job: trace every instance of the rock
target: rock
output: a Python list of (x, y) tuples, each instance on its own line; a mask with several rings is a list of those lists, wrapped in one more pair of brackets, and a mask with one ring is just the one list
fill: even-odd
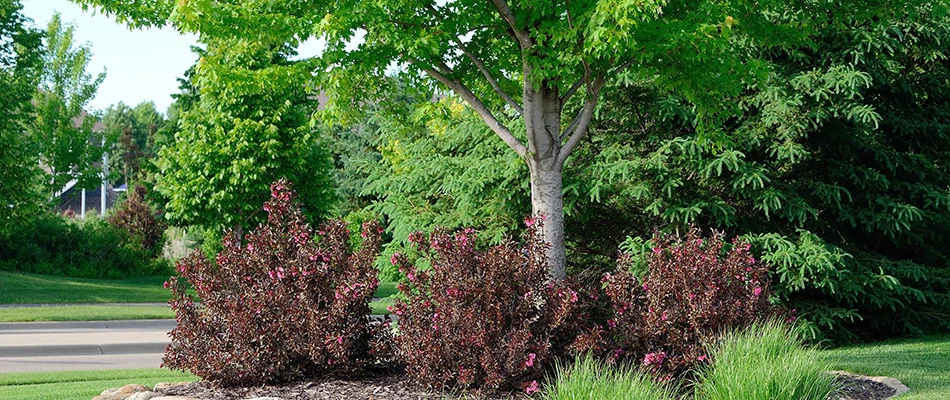
[(174, 383), (166, 382), (163, 382), (156, 384), (153, 389), (154, 391), (158, 391), (174, 387), (186, 385), (190, 384), (190, 382), (178, 382)]
[(130, 384), (119, 388), (114, 388), (103, 391), (100, 395), (93, 398), (92, 400), (125, 400), (135, 394), (150, 391), (149, 388), (142, 385), (134, 384)]
[(125, 400), (150, 400), (156, 397), (160, 397), (163, 394), (152, 391), (145, 392), (141, 392), (134, 394)]

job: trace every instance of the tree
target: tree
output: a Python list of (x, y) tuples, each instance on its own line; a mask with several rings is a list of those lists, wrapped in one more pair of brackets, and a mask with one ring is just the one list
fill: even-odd
[(127, 186), (130, 181), (138, 181), (143, 167), (142, 163), (156, 154), (154, 143), (156, 134), (165, 126), (165, 118), (157, 111), (153, 102), (149, 101), (144, 101), (133, 108), (128, 106), (121, 102), (108, 108), (103, 115), (102, 124), (107, 134), (117, 144), (112, 151), (112, 159)]
[(37, 144), (41, 162), (49, 172), (47, 195), (51, 198), (73, 180), (77, 180), (80, 187), (91, 187), (98, 181), (100, 168), (96, 164), (101, 158), (107, 146), (101, 133), (94, 131), (95, 117), (88, 114), (84, 108), (95, 95), (99, 85), (105, 79), (105, 71), (94, 77), (85, 72), (92, 55), (90, 49), (84, 45), (74, 46), (73, 39), (75, 25), (62, 23), (58, 12), (53, 17), (48, 25), (45, 42), (44, 67), (38, 91), (34, 96), (35, 116), (30, 125), (31, 140)]
[[(262, 221), (259, 205), (269, 197), (269, 185), (282, 177), (294, 182), (309, 216), (324, 218), (331, 208), (334, 194), (330, 176), (331, 162), (327, 153), (318, 145), (314, 131), (308, 125), (308, 114), (317, 107), (315, 100), (308, 97), (305, 89), (310, 73), (305, 65), (288, 61), (291, 51), (283, 44), (274, 45), (238, 39), (201, 39), (206, 43), (192, 81), (196, 93), (187, 88), (185, 107), (180, 112), (174, 142), (158, 151), (156, 190), (168, 200), (165, 209), (169, 219), (183, 225), (195, 225), (207, 228), (232, 228), (241, 238), (244, 226)], [(187, 97), (196, 94), (198, 99)]]
[(43, 198), (40, 182), (41, 173), (35, 151), (24, 130), (33, 106), (30, 101), (38, 83), (42, 65), (41, 50), (42, 32), (30, 27), (31, 21), (21, 14), (22, 6), (19, 0), (0, 2), (0, 92), (4, 93), (0, 104), (0, 237), (8, 234), (11, 228), (23, 225), (24, 221), (42, 208)]
[[(344, 104), (358, 104), (380, 98), (368, 77), (383, 76), (395, 63), (423, 86), (437, 81), (468, 103), (491, 130), (528, 165), (533, 213), (547, 216), (542, 238), (551, 245), (547, 255), (553, 277), (563, 278), (566, 270), (563, 216), (563, 171), (568, 158), (586, 134), (600, 98), (601, 89), (610, 81), (643, 78), (680, 94), (696, 106), (699, 126), (710, 129), (735, 110), (735, 103), (723, 102), (766, 76), (766, 67), (736, 45), (750, 40), (760, 49), (809, 46), (811, 18), (847, 21), (875, 17), (893, 6), (876, 4), (826, 4), (822, 1), (789, 4), (761, 1), (722, 2), (701, 0), (667, 1), (612, 0), (565, 2), (546, 1), (510, 2), (504, 0), (439, 2), (394, 0), (374, 2), (310, 1), (304, 2), (212, 1), (178, 2), (176, 7), (167, 1), (140, 2), (131, 7), (109, 0), (76, 0), (84, 4), (95, 4), (136, 24), (154, 23), (169, 14), (182, 30), (197, 31), (204, 37), (238, 37), (260, 42), (294, 44), (315, 34), (326, 39), (326, 50), (314, 60), (319, 83), (330, 97), (330, 114)], [(869, 11), (853, 17), (855, 7)], [(740, 32), (746, 39), (733, 39)], [(715, 139), (717, 132), (704, 132)]]

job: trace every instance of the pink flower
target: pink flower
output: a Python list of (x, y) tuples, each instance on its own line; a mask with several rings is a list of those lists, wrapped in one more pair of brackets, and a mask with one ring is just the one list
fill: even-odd
[(755, 289), (754, 287), (753, 294), (755, 296), (759, 296), (762, 292), (762, 288), (760, 287), (756, 287)]
[(526, 360), (525, 365), (528, 367), (532, 367), (534, 364), (536, 358), (536, 354), (534, 353), (530, 353), (529, 352), (527, 362)]
[(539, 389), (537, 381), (533, 380), (525, 387), (525, 391), (527, 394), (531, 394), (539, 391)]
[(666, 321), (668, 318), (667, 312), (665, 311), (664, 310), (661, 314), (661, 319), (662, 321)]
[(399, 252), (395, 252), (391, 257), (391, 261), (390, 259), (392, 265), (396, 265), (401, 254)]
[(342, 344), (343, 343), (343, 339), (342, 336), (338, 337), (337, 340), (338, 344)]
[(654, 353), (647, 353), (643, 360), (643, 365), (659, 365), (664, 361), (666, 356), (665, 352), (658, 352)]
[(709, 358), (705, 355), (699, 355), (701, 356), (697, 357), (697, 361), (702, 362), (707, 360)]
[(658, 247), (655, 247), (652, 249), (653, 253), (659, 253), (663, 250), (662, 249)]

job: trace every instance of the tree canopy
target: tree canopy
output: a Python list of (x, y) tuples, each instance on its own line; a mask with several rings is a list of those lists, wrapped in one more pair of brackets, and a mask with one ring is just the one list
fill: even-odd
[(0, 171), (0, 236), (7, 234), (10, 229), (22, 224), (26, 219), (42, 208), (44, 195), (39, 182), (41, 175), (35, 149), (24, 130), (32, 110), (31, 100), (38, 84), (41, 71), (42, 32), (31, 27), (31, 21), (21, 14), (22, 4), (17, 0), (0, 3), (0, 92), (4, 93), (0, 105)]

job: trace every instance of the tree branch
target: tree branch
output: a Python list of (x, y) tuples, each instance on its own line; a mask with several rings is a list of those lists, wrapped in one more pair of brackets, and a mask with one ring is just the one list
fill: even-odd
[[(454, 41), (461, 51), (469, 58), (482, 74), (498, 96), (517, 112), (519, 116), (523, 114), (523, 108), (516, 102), (503, 90), (498, 82), (492, 75), (483, 62), (472, 53), (468, 49), (461, 40), (458, 35), (451, 35), (451, 40)], [(441, 21), (442, 19), (437, 10), (429, 3), (426, 7), (434, 18)]]
[(576, 92), (580, 87), (584, 84), (586, 76), (581, 78), (580, 78), (561, 96), (559, 100), (562, 108), (566, 103)]
[(444, 74), (431, 67), (424, 65), (416, 60), (409, 59), (430, 76), (447, 86), (457, 94), (472, 107), (485, 123), (513, 150), (521, 157), (525, 156), (527, 152), (527, 147), (517, 139), (505, 125), (501, 123), (481, 101), (477, 96), (462, 83), (456, 80), (453, 80)]
[(508, 4), (505, 0), (491, 0), (498, 10), (502, 18), (508, 25), (514, 33), (522, 49), (530, 48), (534, 43), (526, 31), (518, 28), (517, 25), (517, 21), (513, 12)]
[(577, 123), (567, 142), (561, 149), (558, 155), (558, 163), (563, 164), (567, 158), (580, 141), (586, 134), (595, 108), (599, 98), (600, 91), (604, 83), (604, 76), (598, 76), (588, 85), (587, 96), (583, 108), (579, 114)]

